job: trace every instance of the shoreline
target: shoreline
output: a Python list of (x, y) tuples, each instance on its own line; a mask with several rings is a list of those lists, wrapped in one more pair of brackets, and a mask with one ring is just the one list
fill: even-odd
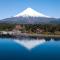
[(19, 34), (0, 34), (0, 38), (9, 38), (18, 39), (22, 40), (20, 39), (37, 39), (35, 40), (40, 39), (44, 39), (48, 41), (49, 40), (53, 39), (58, 40), (56, 39), (60, 40), (60, 35), (52, 35), (40, 34), (31, 34), (21, 33)]

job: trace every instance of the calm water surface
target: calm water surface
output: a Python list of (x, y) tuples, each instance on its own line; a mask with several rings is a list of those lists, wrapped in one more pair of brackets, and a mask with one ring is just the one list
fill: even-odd
[(43, 44), (40, 45), (36, 47), (31, 50), (30, 51), (25, 48), (22, 46), (14, 42), (13, 39), (1, 38), (0, 39), (0, 60), (60, 60), (60, 41), (48, 41)]

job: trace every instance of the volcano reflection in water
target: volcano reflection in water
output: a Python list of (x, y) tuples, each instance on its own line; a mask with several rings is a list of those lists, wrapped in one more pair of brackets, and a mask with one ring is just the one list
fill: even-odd
[[(16, 39), (14, 39), (0, 38), (0, 60), (60, 60), (60, 41), (53, 41), (55, 40), (47, 41), (46, 43), (46, 41), (42, 44), (40, 44), (30, 50), (29, 50), (23, 46), (19, 44), (14, 41)], [(35, 43), (35, 42), (34, 41), (34, 43)]]

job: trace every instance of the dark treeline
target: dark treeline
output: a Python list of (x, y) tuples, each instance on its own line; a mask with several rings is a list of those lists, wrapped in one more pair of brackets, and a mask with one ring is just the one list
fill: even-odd
[[(57, 31), (60, 31), (60, 24), (57, 25), (53, 24), (55, 25), (51, 24), (33, 24), (35, 25), (31, 24), (22, 24), (20, 25), (26, 27), (24, 28), (25, 30), (35, 32), (37, 28), (38, 29), (44, 30), (44, 32), (49, 32), (53, 33)], [(6, 32), (6, 30), (10, 31), (14, 29), (16, 25), (17, 24), (0, 24), (0, 31), (5, 30)]]
[(42, 25), (44, 24), (37, 24), (35, 25), (25, 25), (25, 26), (27, 30), (31, 29), (32, 31), (40, 28), (41, 29), (42, 29), (46, 32), (51, 32), (60, 31), (60, 24), (58, 25), (46, 24)]
[(0, 24), (0, 31), (5, 31), (3, 30), (8, 31), (8, 30), (11, 31), (15, 26), (15, 24)]

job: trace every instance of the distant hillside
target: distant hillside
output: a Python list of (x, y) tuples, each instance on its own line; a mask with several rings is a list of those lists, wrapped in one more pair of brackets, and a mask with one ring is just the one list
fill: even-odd
[(0, 20), (0, 23), (4, 23), (15, 24), (44, 24), (42, 23), (47, 24), (57, 24), (55, 23), (60, 24), (60, 19), (52, 18), (39, 17), (11, 17), (13, 18), (8, 18)]

